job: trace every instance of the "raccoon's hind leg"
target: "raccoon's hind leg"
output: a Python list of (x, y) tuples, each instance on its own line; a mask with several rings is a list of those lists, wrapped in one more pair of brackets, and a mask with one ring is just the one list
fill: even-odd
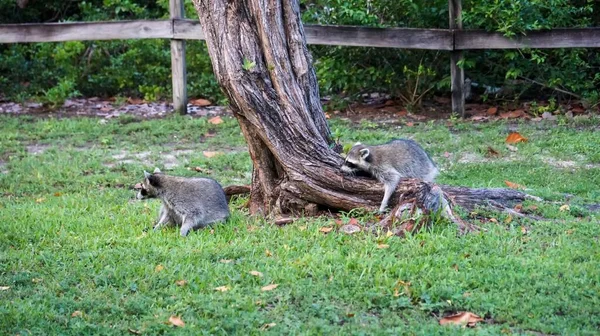
[(187, 236), (189, 232), (190, 231), (194, 228), (195, 222), (191, 217), (184, 215), (182, 219), (182, 225), (180, 231), (180, 235), (183, 237)]
[(384, 195), (379, 211), (381, 213), (385, 212), (386, 209), (388, 205), (390, 199), (400, 181), (401, 177), (399, 174), (392, 174), (394, 175), (386, 176), (386, 180), (382, 181), (384, 184)]
[(170, 219), (168, 210), (163, 204), (162, 206), (159, 213), (159, 218), (156, 224), (153, 228), (155, 231), (157, 230), (169, 222)]

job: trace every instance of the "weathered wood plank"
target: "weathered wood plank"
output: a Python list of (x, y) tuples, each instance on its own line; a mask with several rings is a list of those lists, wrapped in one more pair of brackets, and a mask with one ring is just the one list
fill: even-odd
[(464, 30), (455, 32), (455, 48), (458, 50), (481, 49), (507, 49), (530, 48), (574, 48), (583, 47), (600, 48), (600, 26), (593, 28), (580, 28), (556, 29), (544, 31), (533, 31), (527, 32), (527, 35), (513, 38), (508, 38), (499, 33), (495, 33), (476, 30)]
[[(459, 64), (463, 59), (463, 55), (462, 51), (457, 51), (455, 50), (451, 52), (451, 87), (452, 109), (453, 113), (456, 113), (463, 117), (465, 116), (465, 106), (464, 83), (464, 69), (459, 66)], [(453, 33), (453, 50), (454, 48), (454, 42), (455, 34), (462, 29), (462, 5), (461, 0), (449, 0), (449, 27)]]
[[(415, 49), (448, 50), (452, 50), (451, 32), (444, 29), (423, 29), (401, 28), (378, 28), (351, 26), (310, 25), (304, 25), (307, 44), (324, 45), (380, 47)], [(198, 21), (192, 20), (176, 20), (174, 26), (174, 37), (184, 39), (204, 39), (204, 35)]]
[[(171, 55), (172, 81), (173, 107), (175, 111), (181, 114), (187, 114), (187, 82), (186, 65), (185, 40), (177, 39), (171, 39)], [(184, 18), (184, 6), (182, 0), (170, 0), (170, 16), (173, 21), (172, 28), (174, 32), (175, 20)]]
[(73, 22), (57, 23), (35, 24), (20, 24), (0, 25), (0, 43), (15, 43), (48, 42), (74, 41), (95, 40), (136, 39), (161, 38), (172, 38), (172, 33), (171, 22), (167, 20), (153, 21), (137, 20), (135, 21), (93, 22)]

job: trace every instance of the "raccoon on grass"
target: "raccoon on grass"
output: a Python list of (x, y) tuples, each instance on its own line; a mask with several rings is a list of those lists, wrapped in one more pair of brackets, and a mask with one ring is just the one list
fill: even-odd
[(341, 167), (342, 172), (353, 175), (363, 172), (368, 174), (384, 184), (385, 192), (379, 211), (384, 212), (392, 195), (401, 179), (406, 178), (418, 178), (428, 182), (432, 182), (439, 172), (435, 164), (429, 156), (415, 141), (406, 139), (396, 139), (387, 143), (373, 146), (366, 146), (360, 143), (356, 143), (350, 150), (347, 155), (344, 163)]
[(154, 231), (167, 224), (174, 224), (181, 227), (180, 232), (181, 236), (186, 236), (193, 229), (203, 228), (211, 224), (225, 221), (229, 216), (229, 209), (224, 191), (220, 184), (211, 178), (190, 178), (165, 175), (157, 167), (152, 174), (144, 171), (145, 178), (143, 182), (135, 186), (139, 189), (137, 199), (160, 198), (163, 204), (160, 210), (158, 221), (154, 227)]

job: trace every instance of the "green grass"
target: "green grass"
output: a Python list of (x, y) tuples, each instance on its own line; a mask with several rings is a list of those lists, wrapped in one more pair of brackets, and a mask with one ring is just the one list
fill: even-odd
[[(323, 234), (318, 228), (332, 224), (326, 219), (307, 219), (279, 228), (241, 210), (244, 199), (234, 201), (229, 223), (193, 233), (183, 240), (173, 228), (144, 233), (156, 218), (159, 201), (135, 201), (132, 186), (142, 178), (142, 170), (172, 164), (171, 174), (190, 176), (201, 174), (187, 168), (200, 166), (225, 185), (249, 182), (251, 163), (235, 120), (226, 117), (224, 124), (212, 125), (204, 118), (169, 117), (165, 119), (144, 121), (122, 118), (102, 123), (97, 119), (44, 119), (0, 116), (0, 240), (0, 286), (11, 287), (0, 292), (0, 333), (9, 335), (90, 334), (128, 334), (128, 328), (146, 334), (413, 334), (417, 335), (464, 334), (597, 334), (600, 327), (600, 225), (597, 215), (584, 209), (585, 203), (600, 203), (600, 136), (593, 120), (582, 124), (459, 124), (449, 127), (443, 122), (401, 128), (363, 123), (357, 126), (337, 119), (330, 122), (344, 142), (378, 143), (395, 137), (410, 137), (422, 143), (441, 167), (440, 183), (480, 187), (504, 187), (504, 179), (527, 186), (531, 193), (553, 201), (539, 205), (539, 211), (547, 220), (532, 222), (516, 219), (505, 225), (503, 214), (481, 213), (499, 220), (482, 224), (489, 232), (458, 237), (455, 227), (443, 224), (404, 239), (361, 233), (351, 236), (334, 232)], [(474, 329), (438, 326), (439, 317), (465, 309), (487, 318)], [(510, 152), (502, 142), (513, 127), (530, 140)], [(180, 315), (187, 325), (178, 330), (166, 323), (171, 315)], [(500, 158), (486, 158), (488, 145), (502, 153)], [(569, 211), (559, 211), (566, 194), (571, 194)], [(221, 151), (225, 154), (207, 159), (201, 151)], [(272, 291), (261, 291), (261, 287), (272, 283), (280, 285)], [(264, 273), (263, 278), (248, 274), (252, 269)], [(229, 286), (227, 293), (213, 290), (218, 286)], [(267, 323), (277, 324), (265, 331), (260, 328)], [(187, 286), (175, 285), (177, 280), (187, 280)], [(407, 290), (397, 282), (411, 282)], [(389, 244), (387, 249), (376, 248), (379, 243)], [(76, 310), (83, 315), (71, 317)]]

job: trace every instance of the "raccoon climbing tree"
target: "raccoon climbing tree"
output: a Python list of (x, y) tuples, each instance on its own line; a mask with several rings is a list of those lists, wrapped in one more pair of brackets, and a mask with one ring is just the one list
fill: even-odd
[[(343, 162), (338, 146), (334, 143), (321, 106), (316, 75), (307, 46), (297, 0), (193, 0), (206, 40), (216, 79), (229, 100), (232, 110), (242, 129), (254, 166), (250, 191), (250, 209), (252, 213), (277, 214), (299, 210), (314, 211), (316, 205), (326, 208), (348, 210), (359, 207), (376, 210), (383, 196), (383, 186), (372, 179), (344, 176), (339, 169)], [(427, 200), (433, 200), (431, 190), (439, 190), (423, 182), (411, 180), (401, 183), (391, 204), (398, 203), (399, 198), (419, 201), (424, 208), (431, 208)], [(520, 193), (508, 190), (506, 200), (526, 197)], [(468, 195), (473, 190), (460, 189), (458, 196)], [(456, 199), (473, 201), (477, 198), (465, 196)], [(499, 205), (503, 203), (501, 198), (494, 198)]]

